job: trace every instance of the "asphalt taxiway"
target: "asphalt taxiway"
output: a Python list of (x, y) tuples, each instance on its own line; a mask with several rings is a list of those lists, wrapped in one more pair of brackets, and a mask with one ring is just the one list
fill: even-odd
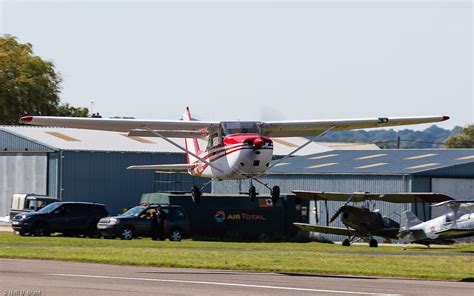
[(474, 288), (474, 283), (466, 282), (430, 281), (403, 279), (392, 279), (372, 277), (285, 274), (195, 269), (184, 269), (126, 266), (53, 261), (0, 259), (0, 295), (66, 295), (70, 296), (81, 295), (145, 295), (151, 293), (155, 295), (220, 295), (328, 295), (471, 295)]

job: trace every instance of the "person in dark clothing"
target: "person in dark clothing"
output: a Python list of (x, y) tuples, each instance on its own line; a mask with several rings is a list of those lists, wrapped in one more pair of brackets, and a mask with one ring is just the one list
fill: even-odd
[(157, 222), (157, 231), (158, 237), (160, 240), (164, 240), (166, 238), (165, 231), (165, 225), (167, 218), (166, 213), (160, 208), (162, 207), (158, 207), (157, 210), (156, 218)]
[(151, 223), (151, 236), (152, 240), (158, 240), (159, 236), (159, 227), (158, 223), (157, 214), (155, 211), (152, 211), (149, 218)]

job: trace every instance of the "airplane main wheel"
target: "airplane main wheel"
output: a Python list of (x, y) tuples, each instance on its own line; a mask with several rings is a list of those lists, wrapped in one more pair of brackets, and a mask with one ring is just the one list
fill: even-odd
[(344, 239), (342, 243), (342, 246), (350, 246), (350, 243), (349, 239)]
[(378, 241), (374, 239), (370, 239), (369, 243), (369, 247), (378, 247)]
[(255, 201), (256, 197), (256, 190), (255, 186), (250, 186), (249, 191), (249, 197), (250, 201)]
[(200, 188), (197, 186), (193, 186), (191, 190), (191, 194), (192, 196), (193, 202), (197, 204), (198, 203), (201, 201), (201, 196), (202, 194)]
[(279, 186), (274, 186), (271, 193), (272, 198), (272, 202), (275, 203), (277, 203), (280, 197), (280, 190)]

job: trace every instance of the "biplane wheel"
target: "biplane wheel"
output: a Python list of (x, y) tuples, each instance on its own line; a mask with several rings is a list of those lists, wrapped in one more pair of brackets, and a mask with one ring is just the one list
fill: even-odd
[(256, 197), (256, 190), (255, 186), (250, 186), (249, 189), (249, 197), (250, 201), (255, 201)]
[(201, 196), (202, 194), (200, 188), (197, 186), (193, 186), (191, 190), (191, 194), (192, 196), (193, 202), (197, 204), (198, 203), (201, 201)]
[(348, 239), (344, 239), (342, 243), (342, 246), (350, 246), (351, 244), (350, 245), (350, 240)]
[(378, 247), (378, 241), (374, 239), (370, 239), (369, 243), (369, 247)]
[(272, 198), (272, 202), (274, 203), (277, 203), (280, 197), (280, 187), (278, 186), (274, 186), (271, 193)]

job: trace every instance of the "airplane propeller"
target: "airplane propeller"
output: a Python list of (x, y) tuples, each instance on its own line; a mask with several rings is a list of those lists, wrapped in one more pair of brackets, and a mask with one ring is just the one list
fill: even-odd
[(354, 196), (354, 194), (352, 194), (347, 200), (344, 204), (345, 205), (341, 206), (331, 218), (329, 222), (330, 223), (331, 223), (339, 217), (339, 216), (343, 211), (346, 205), (347, 206), (349, 204)]
[(330, 223), (331, 223), (338, 218), (338, 217), (342, 212), (344, 209), (345, 205), (341, 207), (336, 211), (336, 212), (331, 218), (329, 222)]

